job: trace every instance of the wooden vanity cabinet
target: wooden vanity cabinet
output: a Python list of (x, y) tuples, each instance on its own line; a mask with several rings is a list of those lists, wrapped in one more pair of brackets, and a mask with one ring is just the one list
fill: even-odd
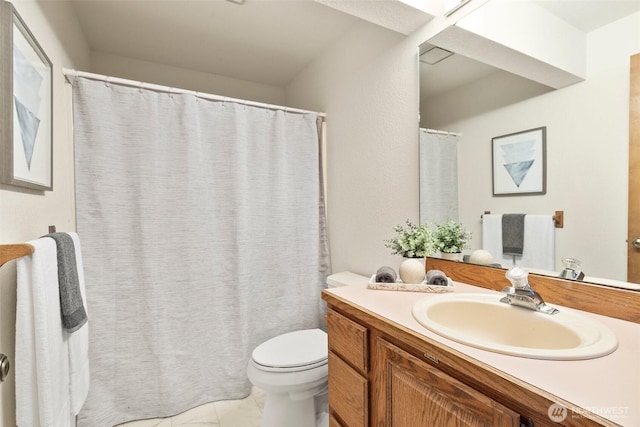
[(593, 414), (587, 417), (584, 413), (577, 415), (570, 411), (563, 423), (555, 423), (549, 418), (548, 410), (555, 402), (570, 408), (570, 403), (562, 400), (439, 343), (405, 328), (334, 295), (325, 292), (322, 297), (329, 303), (326, 319), (329, 343), (329, 389), (330, 427), (448, 427), (479, 426), (496, 427), (507, 426), (548, 427), (565, 426), (586, 427), (618, 425)]
[(332, 310), (328, 310), (326, 321), (328, 333), (329, 357), (328, 355), (330, 426), (351, 427), (369, 427), (369, 390), (368, 373), (369, 369), (368, 332), (367, 328), (352, 320)]
[[(373, 351), (369, 352), (369, 332), (366, 327), (333, 310), (329, 310), (326, 319), (329, 337), (329, 386), (330, 426), (351, 427), (383, 426), (387, 427), (448, 426), (466, 426), (519, 427), (519, 415), (376, 335), (372, 347)], [(369, 411), (370, 400), (377, 413), (371, 418)], [(373, 370), (369, 371), (369, 359)]]
[(520, 427), (520, 418), (518, 414), (425, 362), (380, 338), (374, 345), (374, 377), (375, 384), (372, 388), (376, 393), (372, 398), (375, 402), (378, 422), (377, 426), (409, 427), (424, 426), (453, 427), (471, 426), (504, 427)]

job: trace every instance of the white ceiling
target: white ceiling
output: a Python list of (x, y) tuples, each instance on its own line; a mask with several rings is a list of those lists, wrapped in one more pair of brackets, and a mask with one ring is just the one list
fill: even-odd
[(537, 0), (536, 3), (553, 13), (575, 27), (587, 33), (593, 30), (622, 18), (640, 10), (640, 0)]
[(242, 5), (223, 0), (150, 0), (71, 0), (92, 51), (102, 52), (260, 83), (282, 87), (311, 62), (314, 57), (340, 39), (359, 19), (310, 0), (248, 0)]
[[(361, 19), (320, 3), (332, 4), (330, 0), (246, 0), (242, 5), (223, 0), (71, 0), (92, 51), (102, 52), (260, 83), (283, 87), (310, 63), (317, 56), (334, 44)], [(538, 0), (539, 4), (585, 32), (640, 10), (640, 0)], [(440, 64), (450, 63), (454, 68), (440, 72), (436, 85), (441, 88), (463, 83), (494, 70), (482, 64), (460, 63), (464, 58), (454, 56)], [(377, 16), (384, 16), (390, 4), (398, 4), (398, 0), (384, 0), (368, 1), (359, 0), (360, 7), (381, 8)], [(406, 32), (387, 24), (395, 31)], [(419, 23), (430, 19), (427, 14)]]

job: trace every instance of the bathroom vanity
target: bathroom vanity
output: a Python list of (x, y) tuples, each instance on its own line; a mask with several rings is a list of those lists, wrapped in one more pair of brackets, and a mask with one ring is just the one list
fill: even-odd
[[(352, 427), (478, 426), (640, 426), (640, 367), (636, 360), (640, 354), (640, 325), (632, 319), (618, 318), (638, 315), (610, 305), (604, 314), (601, 306), (609, 305), (600, 299), (599, 314), (586, 312), (591, 296), (581, 297), (576, 291), (587, 285), (554, 278), (543, 278), (552, 281), (558, 292), (547, 292), (537, 277), (530, 280), (549, 304), (556, 304), (562, 310), (580, 309), (587, 316), (611, 329), (618, 339), (618, 348), (612, 353), (598, 358), (583, 360), (546, 360), (512, 356), (479, 349), (445, 338), (423, 327), (412, 315), (412, 307), (419, 301), (439, 294), (377, 290), (367, 289), (366, 283), (325, 290), (322, 297), (328, 304), (326, 321), (329, 337), (329, 386), (330, 426)], [(500, 295), (494, 288), (505, 287), (504, 270), (486, 271), (491, 269), (461, 263), (427, 259), (427, 269), (440, 269), (455, 281), (455, 292)], [(638, 294), (621, 292), (618, 296), (630, 306), (637, 304)], [(611, 289), (597, 290), (608, 294)]]

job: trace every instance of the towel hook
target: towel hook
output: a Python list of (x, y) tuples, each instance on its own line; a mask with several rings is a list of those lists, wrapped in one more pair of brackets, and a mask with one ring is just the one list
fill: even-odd
[(555, 211), (555, 214), (553, 215), (553, 219), (555, 223), (555, 227), (558, 228), (563, 228), (564, 226), (564, 211)]

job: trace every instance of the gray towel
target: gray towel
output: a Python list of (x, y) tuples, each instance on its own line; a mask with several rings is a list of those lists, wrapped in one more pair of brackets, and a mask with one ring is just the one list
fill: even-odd
[(502, 238), (503, 254), (512, 255), (523, 255), (524, 238), (524, 228), (525, 214), (504, 214), (502, 217)]
[(397, 279), (396, 271), (392, 267), (384, 266), (379, 268), (376, 274), (375, 278), (375, 282), (380, 283), (395, 283)]
[(448, 285), (448, 280), (446, 276), (442, 271), (433, 269), (428, 271), (427, 270), (426, 279), (427, 284), (431, 285), (446, 286)]
[(57, 250), (57, 256), (58, 276), (60, 300), (62, 323), (66, 330), (71, 333), (81, 328), (87, 321), (87, 315), (84, 307), (79, 283), (74, 243), (70, 235), (66, 233), (58, 232), (60, 233), (51, 233), (43, 237), (50, 237), (55, 241)]

